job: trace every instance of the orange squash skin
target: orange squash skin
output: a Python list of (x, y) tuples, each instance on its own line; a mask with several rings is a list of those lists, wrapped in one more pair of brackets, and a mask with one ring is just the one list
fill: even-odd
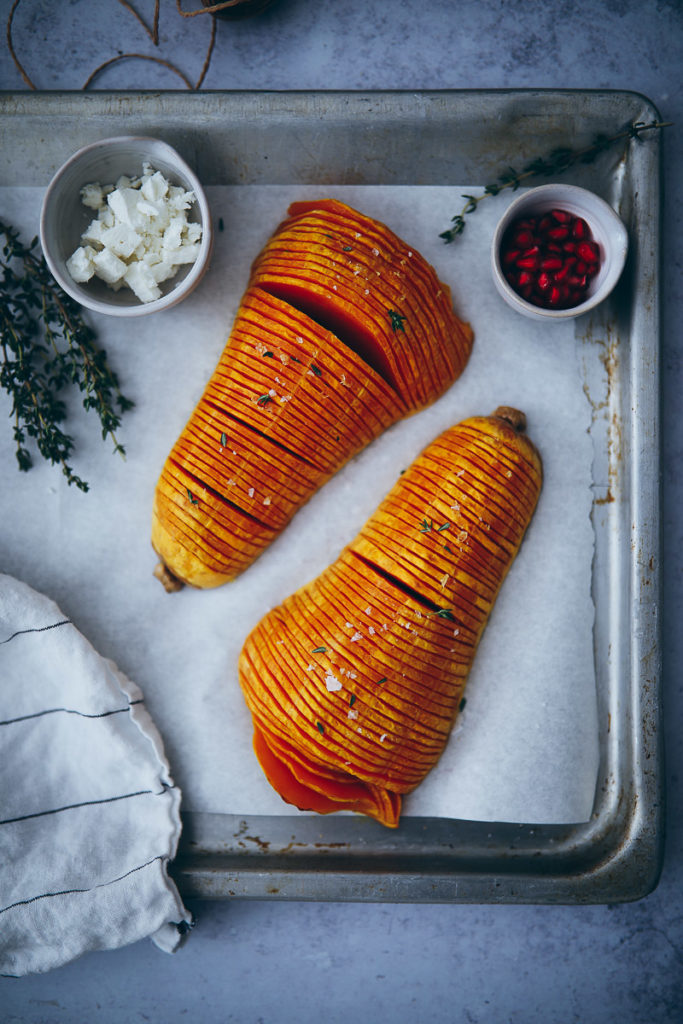
[(356, 537), (327, 569), (264, 616), (246, 639), (239, 661), (240, 683), (254, 722), (255, 752), (269, 781), (285, 800), (302, 809), (326, 813), (341, 810), (359, 811), (393, 828), (398, 825), (402, 795), (415, 788), (436, 763), (448, 741), (475, 653), (500, 587), (516, 555), (535, 508), (542, 484), (541, 457), (522, 430), (524, 417), (514, 410), (500, 409), (493, 416), (468, 419), (439, 436), (405, 472)]
[(344, 464), (392, 424), (437, 399), (464, 369), (472, 347), (472, 331), (453, 312), (449, 291), (419, 253), (411, 251), (390, 229), (335, 200), (295, 205), (254, 262), (250, 279), (227, 343), (200, 400), (164, 463), (155, 492), (152, 515), (152, 542), (168, 578), (202, 588), (220, 586), (242, 573), (287, 525), (299, 508)]

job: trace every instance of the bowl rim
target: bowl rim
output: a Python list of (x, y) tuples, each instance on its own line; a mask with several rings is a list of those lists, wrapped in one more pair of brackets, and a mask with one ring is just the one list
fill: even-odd
[[(545, 320), (563, 320), (575, 318), (591, 310), (607, 298), (615, 286), (623, 270), (628, 250), (628, 232), (620, 217), (609, 203), (595, 192), (577, 185), (566, 183), (547, 183), (529, 189), (512, 200), (497, 223), (491, 243), (491, 260), (494, 282), (503, 299), (513, 308), (531, 318)], [(511, 222), (525, 207), (550, 201), (553, 197), (552, 205), (558, 205), (562, 202), (572, 202), (598, 209), (609, 224), (610, 246), (610, 264), (608, 272), (599, 289), (577, 306), (559, 310), (548, 309), (536, 305), (526, 300), (513, 289), (503, 274), (499, 258), (502, 236)]]
[[(207, 197), (197, 175), (173, 146), (158, 137), (139, 134), (108, 137), (89, 143), (75, 151), (57, 170), (47, 186), (41, 205), (39, 221), (39, 236), (42, 250), (47, 266), (60, 287), (82, 306), (96, 312), (117, 317), (134, 317), (146, 315), (166, 309), (178, 303), (192, 291), (206, 271), (213, 248), (213, 230)], [(47, 225), (51, 202), (58, 187), (65, 174), (86, 155), (98, 149), (105, 151), (109, 147), (117, 147), (125, 143), (152, 145), (166, 151), (168, 163), (174, 166), (187, 180), (189, 188), (194, 192), (201, 216), (202, 234), (199, 253), (190, 270), (180, 283), (160, 297), (144, 304), (135, 298), (130, 305), (116, 305), (93, 297), (59, 267), (46, 241)]]

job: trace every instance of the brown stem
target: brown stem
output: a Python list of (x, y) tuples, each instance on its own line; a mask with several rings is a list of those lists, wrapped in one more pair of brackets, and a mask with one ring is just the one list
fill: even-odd
[(180, 591), (184, 587), (184, 583), (175, 576), (174, 576), (163, 562), (159, 562), (153, 571), (154, 576), (159, 579), (167, 593), (172, 593)]
[(512, 407), (506, 406), (500, 406), (494, 411), (493, 416), (504, 420), (510, 424), (517, 433), (521, 433), (525, 431), (526, 427), (526, 417), (523, 412)]

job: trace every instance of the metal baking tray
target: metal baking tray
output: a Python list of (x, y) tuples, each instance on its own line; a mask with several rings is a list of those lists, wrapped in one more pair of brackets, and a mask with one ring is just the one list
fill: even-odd
[[(659, 285), (660, 151), (656, 132), (643, 144), (632, 141), (627, 161), (617, 149), (572, 170), (563, 178), (591, 188), (614, 204), (630, 232), (630, 256), (620, 285), (601, 310), (611, 347), (605, 359), (609, 393), (594, 428), (599, 439), (594, 476), (594, 650), (600, 729), (600, 767), (591, 819), (587, 823), (551, 826), (405, 817), (396, 832), (357, 817), (247, 817), (188, 813), (172, 874), (185, 898), (268, 898), (349, 901), (595, 903), (637, 899), (655, 888), (661, 865), (663, 830), (662, 746), (660, 722), (659, 563)], [(66, 155), (64, 138), (77, 137), (83, 145), (104, 135), (139, 133), (162, 136), (182, 151), (205, 184), (441, 184), (489, 181), (505, 169), (563, 146), (589, 145), (598, 133), (613, 133), (628, 123), (653, 121), (659, 114), (645, 97), (628, 91), (491, 91), (375, 92), (38, 93), (0, 94), (0, 184), (45, 185)]]

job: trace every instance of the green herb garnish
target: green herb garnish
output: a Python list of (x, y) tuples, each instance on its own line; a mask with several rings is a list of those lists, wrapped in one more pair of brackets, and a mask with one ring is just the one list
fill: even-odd
[(424, 518), (422, 521), (419, 531), (420, 533), (424, 533), (431, 532), (433, 528), (433, 520)]
[(350, 695), (349, 703), (349, 707), (353, 707), (357, 699), (355, 694)]
[(198, 499), (195, 497), (189, 488), (186, 488), (187, 494), (190, 501), (193, 505), (198, 505), (199, 503)]
[(445, 608), (439, 608), (436, 612), (436, 616), (443, 618), (453, 621), (455, 621), (455, 617), (449, 609)]
[(447, 522), (438, 527), (436, 532), (443, 532), (449, 529), (451, 524)]
[(125, 449), (117, 440), (114, 432), (120, 425), (121, 414), (134, 404), (122, 395), (117, 376), (108, 364), (105, 351), (97, 347), (95, 331), (84, 321), (82, 308), (55, 283), (42, 257), (36, 251), (37, 237), (27, 246), (21, 242), (17, 231), (0, 220), (0, 235), (3, 239), (0, 263), (0, 384), (12, 399), (13, 435), (19, 469), (27, 472), (34, 463), (26, 441), (31, 438), (41, 456), (54, 465), (60, 465), (68, 483), (85, 492), (89, 485), (75, 474), (68, 461), (73, 451), (75, 441), (61, 429), (68, 412), (62, 392), (71, 384), (81, 391), (84, 410), (95, 410), (99, 418), (102, 439), (111, 438), (116, 453), (125, 456)]
[(310, 368), (313, 373), (317, 376), (321, 376), (322, 372), (322, 370), (317, 366), (313, 364), (311, 364)]
[(222, 431), (220, 438), (220, 442), (222, 447), (226, 447), (228, 442), (227, 436), (224, 431), (223, 433)]
[(275, 354), (271, 351), (267, 350), (262, 353), (262, 357), (267, 358), (273, 358)]
[(325, 646), (320, 646), (313, 649), (311, 653), (326, 653), (327, 649)]
[(384, 676), (378, 680), (376, 685), (381, 685), (386, 682), (388, 677)]
[(260, 396), (257, 400), (257, 405), (264, 407), (273, 400), (270, 394), (266, 393), (266, 394)]
[(406, 317), (391, 309), (387, 311), (390, 319), (392, 329), (394, 332), (399, 331), (404, 331), (403, 323), (406, 319)]
[(439, 235), (448, 244), (464, 232), (466, 216), (476, 211), (480, 202), (487, 197), (496, 195), (506, 189), (516, 190), (527, 179), (535, 177), (556, 177), (578, 163), (591, 163), (603, 152), (619, 141), (628, 140), (642, 142), (641, 133), (670, 126), (671, 122), (654, 121), (649, 123), (635, 122), (628, 124), (619, 132), (610, 136), (602, 134), (596, 136), (590, 146), (575, 150), (565, 147), (555, 149), (549, 155), (533, 160), (520, 171), (510, 167), (494, 181), (485, 186), (482, 194), (475, 196), (467, 194), (462, 195), (466, 202), (461, 211), (451, 219), (451, 227)]
[(323, 725), (320, 721), (316, 721), (316, 726), (321, 735), (323, 735), (325, 730)]

